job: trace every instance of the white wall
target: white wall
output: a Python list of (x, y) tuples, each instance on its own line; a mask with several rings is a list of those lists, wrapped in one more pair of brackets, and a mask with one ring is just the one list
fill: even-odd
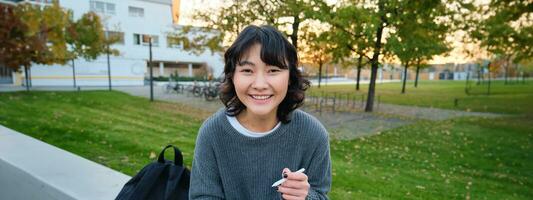
[[(146, 70), (146, 62), (138, 59), (112, 58), (110, 60), (112, 85), (116, 86), (135, 85), (144, 85), (144, 74)], [(92, 61), (87, 61), (83, 59), (75, 60), (76, 82), (78, 86), (108, 86), (108, 73), (107, 60), (105, 56), (102, 56), (97, 59)], [(33, 65), (31, 71), (32, 85), (47, 86), (69, 85), (73, 85), (73, 79), (72, 62), (69, 62), (65, 65)]]
[[(111, 47), (120, 51), (120, 56), (111, 56), (111, 65), (112, 85), (144, 85), (143, 79), (147, 71), (147, 62), (149, 58), (149, 46), (135, 45), (133, 35), (134, 33), (155, 35), (159, 35), (159, 45), (152, 48), (152, 60), (157, 61), (174, 62), (205, 63), (212, 68), (214, 76), (216, 77), (222, 74), (224, 65), (222, 56), (217, 54), (213, 55), (208, 51), (198, 56), (184, 51), (178, 48), (168, 48), (166, 37), (167, 33), (173, 30), (172, 19), (171, 5), (138, 0), (97, 0), (115, 4), (115, 14), (110, 16), (103, 16), (105, 25), (108, 30), (124, 32), (124, 44), (116, 44)], [(78, 58), (75, 62), (78, 86), (95, 86), (99, 85), (103, 86), (108, 84), (107, 75), (107, 65), (105, 55), (94, 61), (87, 61)], [(47, 66), (37, 65), (32, 66), (32, 83), (34, 86), (43, 85), (72, 85), (72, 73), (71, 62), (64, 66), (56, 65)], [(79, 18), (85, 13), (90, 11), (90, 0), (61, 0), (60, 3), (62, 7), (73, 10), (75, 19)], [(144, 9), (144, 17), (129, 17), (128, 6), (132, 6)]]

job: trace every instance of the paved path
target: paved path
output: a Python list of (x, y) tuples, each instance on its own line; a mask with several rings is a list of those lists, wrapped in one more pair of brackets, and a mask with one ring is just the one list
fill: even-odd
[(468, 112), (464, 111), (443, 109), (436, 108), (432, 108), (409, 106), (389, 104), (381, 104), (377, 111), (386, 114), (390, 114), (408, 117), (419, 119), (423, 119), (437, 121), (443, 120), (460, 117), (466, 117), (470, 116), (475, 117), (497, 117), (504, 116), (501, 114), (490, 113), (474, 112)]

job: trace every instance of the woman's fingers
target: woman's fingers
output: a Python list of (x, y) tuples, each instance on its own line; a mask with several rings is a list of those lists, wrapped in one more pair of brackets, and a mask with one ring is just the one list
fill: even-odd
[(290, 169), (286, 168), (284, 168), (283, 171), (283, 178), (286, 178), (290, 180), (307, 181), (307, 175), (302, 172), (291, 172)]
[(310, 187), (309, 183), (305, 180), (306, 181), (300, 180), (287, 179), (281, 186), (289, 188), (300, 189), (308, 189)]
[(302, 198), (302, 197), (292, 195), (286, 194), (282, 194), (283, 199), (286, 200), (298, 200), (305, 199), (305, 197)]
[(287, 174), (287, 177), (285, 177), (289, 180), (302, 181), (307, 181), (308, 178), (307, 175), (301, 172), (290, 172), (285, 174)]
[[(299, 198), (297, 199), (302, 199), (303, 196), (305, 198), (307, 196), (307, 192), (306, 190), (290, 188), (282, 186), (279, 186), (278, 188), (278, 192), (282, 193), (284, 195), (292, 196)], [(287, 199), (289, 198), (285, 198), (285, 196), (284, 197), (284, 199)]]
[(301, 172), (292, 172), (287, 168), (286, 167), (283, 171), (283, 176), (287, 180), (278, 187), (278, 192), (282, 193), (283, 194), (283, 198), (288, 200), (291, 199), (305, 199), (308, 193), (310, 186), (308, 182), (308, 176)]

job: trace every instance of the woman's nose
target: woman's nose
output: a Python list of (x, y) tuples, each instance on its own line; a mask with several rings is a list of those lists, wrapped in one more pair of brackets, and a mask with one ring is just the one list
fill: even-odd
[(257, 74), (252, 84), (252, 87), (259, 90), (268, 88), (268, 82), (266, 77), (264, 73), (257, 73)]

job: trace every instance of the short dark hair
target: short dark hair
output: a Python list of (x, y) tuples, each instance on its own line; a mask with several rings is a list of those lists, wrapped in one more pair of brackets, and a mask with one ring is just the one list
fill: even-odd
[(224, 54), (225, 63), (224, 72), (224, 78), (221, 85), (221, 91), (220, 98), (226, 107), (226, 114), (230, 116), (236, 116), (247, 107), (238, 99), (232, 79), (237, 65), (245, 53), (255, 44), (261, 44), (261, 60), (266, 64), (279, 67), (283, 69), (289, 69), (289, 84), (287, 93), (284, 99), (277, 108), (277, 117), (282, 123), (286, 123), (290, 122), (290, 116), (291, 112), (303, 105), (305, 94), (305, 90), (309, 88), (310, 82), (303, 77), (298, 69), (298, 57), (296, 48), (274, 27), (266, 25), (260, 26), (250, 25), (243, 29), (234, 42)]

